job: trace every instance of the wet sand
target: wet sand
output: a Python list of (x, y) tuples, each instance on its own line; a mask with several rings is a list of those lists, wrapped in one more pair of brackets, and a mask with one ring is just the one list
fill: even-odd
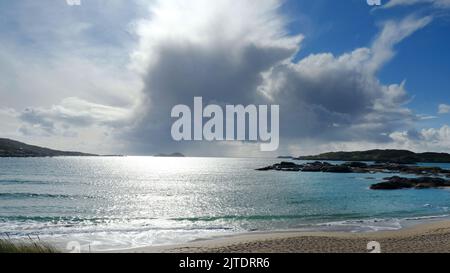
[(218, 239), (199, 241), (181, 245), (158, 247), (147, 247), (127, 250), (120, 252), (135, 253), (368, 253), (368, 243), (374, 241), (379, 242), (382, 253), (439, 253), (441, 252), (450, 253), (450, 221), (418, 225), (414, 227), (395, 231), (351, 234), (353, 233), (294, 232), (254, 233), (240, 235)]

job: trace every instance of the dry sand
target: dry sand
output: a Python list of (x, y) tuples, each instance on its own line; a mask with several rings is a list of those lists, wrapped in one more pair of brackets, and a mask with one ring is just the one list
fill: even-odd
[(183, 245), (159, 247), (147, 247), (127, 250), (121, 252), (142, 253), (368, 253), (367, 246), (369, 242), (374, 241), (379, 242), (381, 246), (381, 252), (386, 253), (430, 253), (443, 252), (450, 253), (450, 221), (425, 224), (397, 231), (381, 232), (356, 234), (346, 233), (327, 233), (319, 232), (315, 233), (295, 232), (257, 233), (241, 235), (218, 239), (199, 241)]

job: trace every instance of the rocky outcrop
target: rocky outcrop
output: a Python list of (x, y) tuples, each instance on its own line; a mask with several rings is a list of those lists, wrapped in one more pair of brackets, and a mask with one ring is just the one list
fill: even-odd
[(371, 150), (367, 151), (347, 152), (335, 152), (312, 156), (303, 156), (296, 159), (301, 160), (310, 160), (333, 161), (371, 161), (381, 163), (412, 164), (427, 162), (430, 163), (450, 163), (450, 154), (444, 153), (416, 153), (404, 150)]
[(343, 164), (343, 166), (347, 166), (353, 168), (367, 168), (368, 166), (368, 164), (363, 162), (347, 162)]
[(323, 170), (323, 172), (334, 173), (351, 173), (353, 172), (352, 168), (347, 166), (342, 165), (340, 166), (333, 166), (325, 167)]
[(281, 162), (281, 163), (266, 167), (257, 169), (257, 171), (268, 171), (272, 170), (279, 171), (291, 171), (296, 172), (300, 171), (303, 167), (303, 165), (298, 165), (292, 162)]
[(0, 157), (18, 157), (22, 158), (27, 157), (54, 157), (67, 156), (71, 157), (71, 156), (75, 157), (90, 156), (97, 156), (97, 155), (78, 152), (68, 151), (61, 151), (27, 144), (13, 140), (9, 139), (0, 138)]
[(325, 162), (321, 162), (315, 161), (317, 162), (308, 163), (302, 168), (302, 172), (323, 172), (325, 169), (330, 167), (334, 165)]
[(265, 167), (256, 169), (256, 171), (267, 171), (274, 170), (274, 167), (272, 166), (269, 166)]
[(283, 162), (262, 168), (256, 170), (261, 171), (269, 171), (273, 170), (278, 171), (307, 172), (341, 173), (398, 173), (421, 176), (420, 178), (407, 178), (396, 176), (385, 178), (385, 182), (372, 185), (370, 189), (377, 190), (386, 190), (409, 189), (413, 188), (418, 189), (440, 188), (445, 187), (450, 187), (450, 181), (446, 179), (450, 177), (450, 170), (443, 169), (439, 167), (426, 167), (405, 165), (394, 163), (385, 163), (369, 164), (361, 162), (349, 162), (339, 165), (335, 165), (325, 162), (316, 161), (300, 165), (293, 162)]
[(306, 165), (306, 166), (302, 168), (302, 172), (322, 172), (323, 168), (322, 166), (312, 165)]
[(407, 178), (396, 176), (392, 176), (394, 177), (390, 177), (383, 179), (387, 182), (384, 182), (372, 185), (371, 188), (373, 190), (388, 190), (409, 189), (424, 189), (437, 188), (450, 187), (450, 181), (442, 178), (430, 177), (411, 178)]
[(292, 170), (306, 172), (319, 172), (342, 173), (397, 173), (410, 174), (424, 176), (437, 176), (450, 177), (450, 170), (443, 169), (439, 167), (426, 167), (406, 165), (391, 163), (385, 163), (369, 164), (361, 162), (349, 162), (339, 165), (335, 165), (325, 162), (316, 161), (316, 162), (307, 163), (303, 165), (299, 165), (292, 162), (283, 162), (270, 166), (258, 169), (259, 171), (278, 170)]
[(299, 165), (292, 162), (281, 162), (281, 163), (257, 169), (257, 171), (268, 171), (272, 170), (281, 171), (287, 171), (318, 172), (341, 173), (349, 173), (353, 172), (352, 168), (348, 166), (344, 165), (333, 165), (329, 163), (325, 162), (318, 162), (308, 163), (304, 165)]

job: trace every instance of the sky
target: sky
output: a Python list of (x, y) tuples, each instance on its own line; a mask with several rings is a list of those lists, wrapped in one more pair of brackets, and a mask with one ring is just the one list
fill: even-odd
[[(65, 0), (0, 0), (0, 136), (56, 149), (73, 150), (102, 154), (150, 155), (160, 153), (181, 152), (190, 156), (260, 156), (313, 154), (330, 151), (380, 149), (407, 149), (419, 152), (429, 151), (450, 152), (450, 51), (450, 0), (383, 0), (381, 6), (369, 6), (366, 0), (333, 1), (329, 0), (189, 0), (81, 0), (81, 5), (68, 5)], [(202, 96), (205, 104), (280, 104), (280, 148), (272, 153), (261, 153), (258, 143), (240, 142), (174, 142), (170, 133), (173, 120), (170, 116), (171, 108), (178, 104), (192, 105), (194, 96)]]

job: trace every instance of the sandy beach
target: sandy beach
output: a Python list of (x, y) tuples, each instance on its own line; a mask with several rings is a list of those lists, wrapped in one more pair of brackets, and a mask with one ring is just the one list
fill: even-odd
[(353, 233), (293, 232), (259, 233), (241, 235), (218, 239), (199, 241), (183, 245), (168, 246), (162, 247), (149, 247), (133, 249), (120, 252), (143, 253), (368, 253), (367, 246), (369, 242), (375, 241), (380, 244), (382, 253), (450, 253), (450, 221), (418, 225), (417, 226), (396, 231), (352, 234)]

